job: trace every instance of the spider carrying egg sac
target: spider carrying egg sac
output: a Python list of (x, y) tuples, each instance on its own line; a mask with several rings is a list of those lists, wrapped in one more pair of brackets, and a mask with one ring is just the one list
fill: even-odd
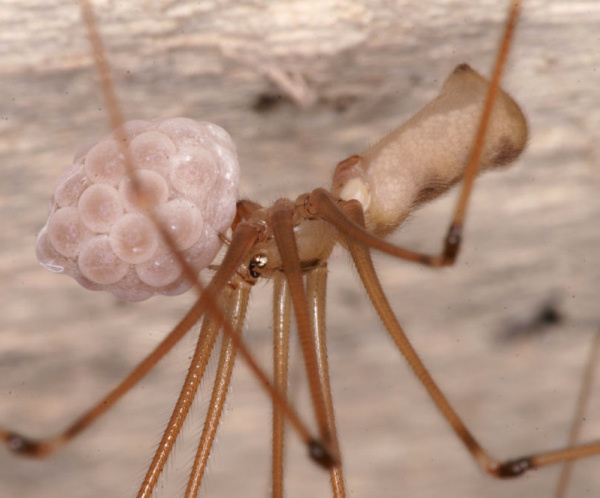
[[(188, 263), (198, 272), (210, 264), (221, 246), (218, 234), (226, 232), (234, 219), (240, 172), (234, 143), (226, 131), (214, 124), (182, 118), (147, 120), (130, 121), (104, 139), (78, 150), (72, 165), (58, 177), (51, 202), (48, 220), (36, 240), (36, 253), (42, 265), (53, 272), (68, 274), (85, 287), (94, 290), (108, 290), (124, 301), (141, 301), (155, 294), (178, 295), (191, 287), (192, 283), (184, 278), (181, 266), (164, 241), (148, 215), (151, 210), (168, 231)], [(117, 141), (124, 138), (136, 172), (137, 190), (128, 172), (123, 146)]]

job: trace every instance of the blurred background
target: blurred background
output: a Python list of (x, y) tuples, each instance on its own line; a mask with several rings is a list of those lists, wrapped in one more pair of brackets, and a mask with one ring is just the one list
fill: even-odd
[[(600, 290), (600, 57), (598, 33), (600, 6), (596, 1), (531, 1), (525, 3), (504, 85), (525, 110), (532, 131), (529, 146), (517, 164), (507, 171), (488, 174), (478, 182), (468, 219), (465, 243), (457, 266), (438, 272), (377, 255), (376, 264), (396, 313), (425, 362), (475, 436), (499, 459), (560, 447), (565, 443), (585, 360), (600, 319), (597, 297)], [(363, 150), (433, 98), (455, 65), (465, 61), (484, 74), (489, 74), (506, 14), (505, 2), (352, 0), (93, 2), (126, 118), (186, 116), (221, 124), (235, 139), (243, 172), (241, 195), (264, 204), (328, 184), (337, 161)], [(189, 295), (127, 305), (108, 295), (86, 291), (69, 279), (46, 272), (35, 260), (34, 245), (55, 180), (81, 145), (110, 131), (78, 7), (73, 2), (5, 1), (0, 18), (0, 226), (0, 425), (37, 437), (57, 433), (123, 378), (168, 332), (195, 298)], [(559, 468), (540, 470), (513, 481), (495, 481), (482, 473), (441, 418), (394, 348), (367, 301), (345, 254), (336, 250), (330, 266), (328, 309), (330, 361), (347, 487), (352, 497), (551, 497)], [(140, 386), (72, 444), (46, 462), (17, 459), (0, 447), (0, 495), (10, 497), (129, 497), (136, 493), (178, 392), (194, 344), (191, 334)], [(267, 496), (269, 492), (270, 409), (268, 400), (241, 362), (236, 369), (230, 400), (201, 496)], [(392, 240), (416, 250), (438, 251), (456, 197), (452, 194), (416, 213)], [(289, 435), (286, 496), (329, 496), (327, 475), (308, 461), (294, 434)], [(257, 284), (246, 331), (249, 344), (267, 368), (270, 356), (270, 285)], [(179, 496), (202, 423), (197, 417), (189, 423), (157, 496)], [(569, 497), (597, 496), (600, 491), (599, 458), (577, 464)], [(293, 400), (310, 417), (298, 353), (292, 361)], [(600, 407), (596, 396), (584, 428), (588, 438), (600, 436)], [(211, 386), (202, 385), (197, 410), (207, 407)]]

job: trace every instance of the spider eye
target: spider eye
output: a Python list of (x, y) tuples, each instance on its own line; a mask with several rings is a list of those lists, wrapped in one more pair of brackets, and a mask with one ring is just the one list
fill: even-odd
[(264, 255), (258, 254), (253, 257), (248, 266), (250, 274), (254, 279), (260, 277), (260, 273), (255, 270), (258, 269), (264, 269), (268, 262), (268, 258)]

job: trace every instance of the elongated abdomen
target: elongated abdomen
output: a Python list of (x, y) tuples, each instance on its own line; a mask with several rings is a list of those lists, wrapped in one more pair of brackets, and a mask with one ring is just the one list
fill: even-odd
[[(462, 178), (482, 111), (489, 83), (466, 64), (458, 66), (445, 82), (439, 96), (402, 125), (390, 133), (372, 147), (359, 155), (352, 156), (339, 164), (334, 175), (332, 188), (334, 195), (346, 200), (355, 198), (362, 202), (366, 214), (367, 228), (380, 235), (388, 234), (397, 228), (417, 205), (439, 196)], [(527, 127), (525, 118), (519, 107), (507, 93), (499, 91), (484, 144), (480, 170), (506, 165), (515, 160), (525, 147), (527, 136)]]

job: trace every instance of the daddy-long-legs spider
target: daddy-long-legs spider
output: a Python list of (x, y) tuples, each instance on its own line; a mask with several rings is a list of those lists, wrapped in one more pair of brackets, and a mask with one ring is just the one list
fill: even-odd
[[(566, 436), (576, 384), (594, 324), (594, 286), (600, 271), (594, 249), (599, 236), (594, 224), (598, 211), (598, 151), (593, 132), (598, 119), (593, 103), (598, 101), (594, 23), (599, 17), (593, 5), (573, 2), (539, 5), (528, 3), (505, 84), (524, 103), (533, 133), (527, 155), (515, 169), (483, 178), (478, 187), (463, 251), (457, 268), (435, 273), (385, 258), (377, 259), (395, 308), (428, 365), (478, 436), (497, 454), (508, 455), (561, 445)], [(335, 163), (375, 139), (434, 95), (454, 64), (466, 60), (483, 72), (488, 71), (501, 25), (506, 7), (430, 4), (426, 9), (408, 5), (294, 4), (297, 16), (272, 15), (259, 3), (241, 11), (230, 6), (196, 11), (184, 3), (168, 5), (159, 23), (158, 8), (136, 11), (100, 10), (100, 19), (127, 116), (190, 115), (223, 124), (235, 137), (241, 157), (245, 194), (261, 201), (325, 184)], [(123, 307), (110, 297), (82, 291), (70, 282), (41, 272), (29, 248), (45, 214), (49, 186), (80, 143), (104, 133), (105, 119), (77, 10), (71, 5), (40, 11), (21, 4), (4, 30), (8, 47), (28, 27), (41, 43), (16, 45), (5, 54), (6, 152), (14, 155), (3, 161), (3, 252), (3, 300), (2, 423), (27, 433), (43, 435), (59, 429), (122, 376), (186, 307), (184, 300)], [(546, 470), (512, 483), (496, 482), (479, 474), (375, 325), (376, 320), (350, 271), (331, 279), (329, 318), (334, 381), (349, 480), (357, 495), (396, 495), (400, 485), (407, 496), (489, 496), (540, 495), (552, 489), (555, 473)], [(176, 390), (182, 368), (173, 359), (101, 423), (50, 462), (30, 462), (2, 457), (2, 485), (8, 496), (30, 495), (119, 496), (133, 492)], [(211, 493), (265, 494), (268, 433), (259, 433), (259, 417), (269, 418), (266, 400), (240, 373), (208, 486)], [(565, 323), (549, 335), (498, 349), (493, 335), (516, 320), (527, 320), (554, 292), (564, 299)], [(306, 110), (285, 104), (263, 113), (251, 111), (264, 95), (281, 94), (264, 75), (269, 66), (279, 70), (298, 69), (321, 98), (318, 104)], [(399, 238), (412, 247), (437, 247), (451, 208), (448, 198), (419, 213)], [(257, 302), (247, 335), (257, 350), (268, 349), (267, 321), (253, 321), (268, 309)], [(289, 493), (309, 492), (294, 485), (294, 477), (305, 482), (307, 476), (290, 463)], [(257, 452), (264, 452), (264, 472), (254, 467), (232, 480), (231, 468), (241, 474), (247, 461), (257, 462)], [(597, 490), (592, 471), (573, 480), (580, 490)], [(300, 14), (317, 8), (314, 22)], [(335, 275), (345, 264), (344, 258), (331, 269)], [(138, 33), (158, 32), (150, 42)], [(297, 39), (316, 41), (314, 46), (298, 44)], [(156, 401), (162, 386), (168, 399)], [(320, 475), (308, 463), (306, 473)], [(175, 465), (186, 465), (186, 454)]]

